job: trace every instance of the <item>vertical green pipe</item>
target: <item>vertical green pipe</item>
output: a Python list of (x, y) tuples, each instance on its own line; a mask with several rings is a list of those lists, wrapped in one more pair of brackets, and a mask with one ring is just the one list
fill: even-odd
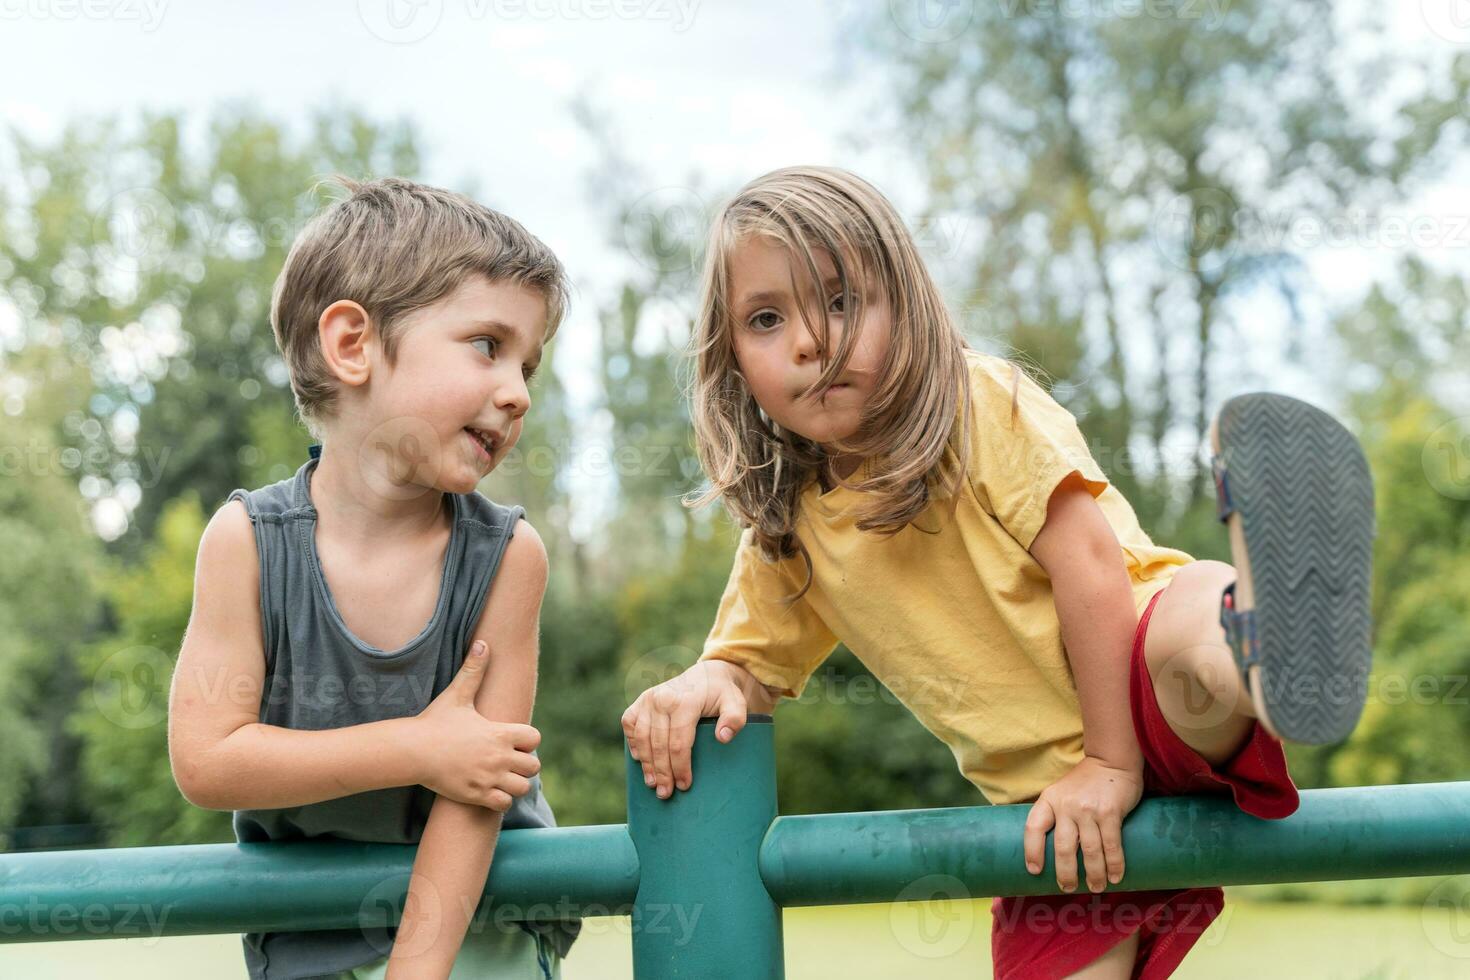
[(752, 715), (743, 730), (727, 745), (715, 740), (713, 718), (699, 721), (693, 746), (691, 787), (662, 801), (644, 784), (641, 767), (625, 750), (628, 792), (628, 830), (638, 854), (641, 876), (632, 914), (634, 975), (639, 980), (694, 978), (701, 980), (779, 980), (784, 977), (781, 912), (766, 891), (757, 867), (761, 843), (777, 812), (773, 735), (770, 715)]

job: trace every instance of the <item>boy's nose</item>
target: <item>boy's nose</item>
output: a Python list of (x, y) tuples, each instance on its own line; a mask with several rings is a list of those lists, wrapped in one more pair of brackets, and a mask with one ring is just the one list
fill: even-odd
[(527, 386), (523, 384), (510, 384), (501, 388), (496, 397), (497, 407), (509, 414), (513, 420), (521, 418), (530, 408), (530, 396)]

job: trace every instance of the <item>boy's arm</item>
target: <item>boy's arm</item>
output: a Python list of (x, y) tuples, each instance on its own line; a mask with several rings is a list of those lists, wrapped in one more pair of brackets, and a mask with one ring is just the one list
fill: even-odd
[(203, 533), (196, 564), (194, 604), (171, 684), (168, 718), (168, 744), (173, 775), (184, 797), (196, 806), (219, 810), (293, 807), (372, 790), (420, 783), (422, 776), (413, 717), (321, 731), (298, 731), (258, 722), (265, 667), (259, 596), (259, 562), (253, 529), (242, 502), (231, 501), (218, 510)]
[[(415, 858), (404, 915), (390, 957), (389, 976), (448, 976), (484, 890), (503, 817), (502, 813), (439, 796), (434, 802)], [(537, 671), (539, 614), (548, 576), (546, 552), (539, 536), (528, 522), (520, 521), (509, 544), (472, 640), (483, 640), (488, 646), (487, 675), (474, 702), (479, 714), (494, 721), (529, 724), (534, 703)]]

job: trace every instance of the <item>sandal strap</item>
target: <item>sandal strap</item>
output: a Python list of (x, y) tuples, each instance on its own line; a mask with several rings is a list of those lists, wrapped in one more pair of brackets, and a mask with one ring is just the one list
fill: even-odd
[[(1223, 590), (1222, 597), (1220, 622), (1224, 630), (1238, 669), (1248, 690), (1250, 685), (1249, 668), (1261, 662), (1260, 647), (1254, 610), (1238, 611), (1234, 609), (1236, 583), (1232, 583)], [(1225, 605), (1224, 596), (1230, 596), (1230, 606)]]
[(1227, 471), (1223, 459), (1217, 455), (1211, 455), (1211, 469), (1215, 484), (1217, 501), (1217, 517), (1220, 522), (1226, 523), (1235, 510), (1229, 487)]

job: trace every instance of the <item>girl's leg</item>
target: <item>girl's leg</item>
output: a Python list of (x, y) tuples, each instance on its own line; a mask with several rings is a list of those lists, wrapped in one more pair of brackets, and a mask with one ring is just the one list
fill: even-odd
[(1129, 980), (1134, 970), (1140, 935), (1135, 931), (1127, 938), (1113, 947), (1096, 960), (1076, 972), (1067, 975), (1066, 980)]
[(1256, 716), (1219, 620), (1222, 593), (1237, 577), (1233, 565), (1217, 561), (1196, 561), (1180, 568), (1166, 589), (1159, 595), (1145, 637), (1144, 654), (1159, 706), (1171, 729), (1211, 765), (1218, 765), (1233, 757), (1251, 736)]

